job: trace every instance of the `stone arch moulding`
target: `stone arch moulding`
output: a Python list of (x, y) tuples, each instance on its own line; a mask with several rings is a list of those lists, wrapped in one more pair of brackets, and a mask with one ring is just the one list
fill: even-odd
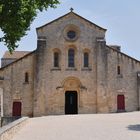
[(77, 46), (75, 45), (66, 45), (66, 50), (68, 51), (70, 49), (74, 49), (77, 54), (78, 49), (77, 51)]
[(75, 91), (74, 90), (78, 92), (78, 91), (82, 89), (86, 89), (86, 87), (84, 87), (79, 79), (75, 77), (68, 77), (62, 81), (62, 84), (61, 84), (65, 92), (66, 90), (73, 91), (71, 90)]
[(88, 48), (84, 48), (83, 51), (83, 53), (90, 53), (90, 49)]
[(56, 90), (60, 90), (64, 92), (67, 91), (75, 91), (79, 92), (85, 90), (87, 91), (87, 88), (86, 87), (82, 85), (81, 81), (77, 78), (72, 76), (65, 78), (61, 83), (61, 85), (56, 87)]
[(61, 50), (58, 48), (53, 48), (53, 50), (51, 51), (61, 53)]

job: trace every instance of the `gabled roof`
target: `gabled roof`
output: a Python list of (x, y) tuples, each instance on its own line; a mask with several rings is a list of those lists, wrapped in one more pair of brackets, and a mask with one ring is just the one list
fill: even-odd
[(0, 70), (2, 70), (6, 68), (19, 61), (35, 53), (37, 51), (35, 50), (31, 52), (29, 52), (23, 56), (12, 62), (3, 67), (0, 68)]
[(122, 52), (121, 52), (118, 50), (107, 45), (106, 46), (106, 47), (124, 56), (130, 59), (136, 61), (134, 62), (140, 63), (140, 61)]
[(14, 59), (12, 58), (17, 59), (18, 59), (24, 56), (29, 53), (31, 52), (29, 51), (14, 51), (11, 55), (9, 51), (6, 51), (2, 58), (3, 59), (7, 59), (5, 58), (10, 59)]
[(97, 27), (102, 30), (106, 31), (108, 29), (103, 28), (88, 20), (83, 17), (72, 11), (68, 13), (50, 22), (44, 25), (37, 28), (35, 29), (38, 30), (53, 23), (62, 18), (63, 18), (68, 15), (73, 14), (78, 17), (93, 25)]

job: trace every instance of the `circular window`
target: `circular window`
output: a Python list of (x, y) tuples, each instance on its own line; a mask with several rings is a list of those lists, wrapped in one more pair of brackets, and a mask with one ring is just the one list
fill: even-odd
[(70, 39), (74, 39), (76, 36), (76, 32), (72, 30), (71, 30), (67, 32), (67, 37)]
[(67, 25), (64, 29), (63, 33), (64, 37), (66, 40), (67, 41), (73, 42), (77, 40), (79, 36), (80, 32), (79, 27), (78, 27), (74, 25), (70, 24), (71, 25)]

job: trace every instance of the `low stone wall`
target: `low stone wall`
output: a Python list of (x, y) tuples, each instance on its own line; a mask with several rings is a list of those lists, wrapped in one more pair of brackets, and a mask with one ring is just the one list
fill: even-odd
[(19, 131), (20, 128), (27, 122), (28, 118), (29, 117), (22, 117), (22, 118), (15, 121), (5, 126), (0, 129), (0, 140), (11, 140), (14, 135), (17, 131)]
[(1, 120), (1, 127), (9, 124), (10, 123), (11, 123), (21, 118), (22, 117), (2, 117)]

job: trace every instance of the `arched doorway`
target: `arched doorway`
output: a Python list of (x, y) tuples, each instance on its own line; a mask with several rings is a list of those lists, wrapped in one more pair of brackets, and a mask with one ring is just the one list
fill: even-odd
[(78, 104), (77, 91), (66, 91), (65, 94), (65, 114), (77, 114), (78, 112)]
[(79, 79), (75, 77), (68, 77), (63, 81), (62, 86), (64, 89), (65, 106), (64, 104), (65, 108), (64, 113), (67, 114), (78, 114), (79, 105), (80, 101), (80, 88), (82, 85)]

